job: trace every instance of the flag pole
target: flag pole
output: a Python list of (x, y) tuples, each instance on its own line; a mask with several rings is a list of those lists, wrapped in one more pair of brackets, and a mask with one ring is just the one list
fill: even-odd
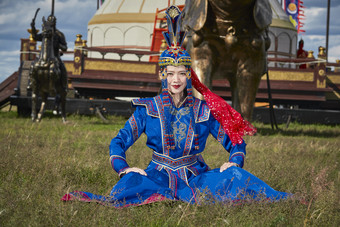
[(326, 62), (328, 62), (328, 50), (329, 34), (329, 28), (330, 12), (330, 0), (328, 0), (327, 11), (327, 24), (326, 29), (327, 27), (326, 32)]

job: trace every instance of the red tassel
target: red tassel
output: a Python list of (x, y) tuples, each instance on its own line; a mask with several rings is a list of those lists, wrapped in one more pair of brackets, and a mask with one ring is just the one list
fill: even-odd
[(222, 125), (224, 130), (228, 135), (234, 145), (237, 144), (241, 144), (243, 141), (243, 135), (254, 135), (257, 131), (255, 127), (249, 122), (243, 119), (240, 113), (235, 110), (224, 100), (219, 96), (210, 91), (210, 89), (200, 82), (195, 72), (191, 69), (192, 80), (192, 84), (196, 90), (200, 92), (204, 97), (209, 107), (211, 112), (217, 121)]

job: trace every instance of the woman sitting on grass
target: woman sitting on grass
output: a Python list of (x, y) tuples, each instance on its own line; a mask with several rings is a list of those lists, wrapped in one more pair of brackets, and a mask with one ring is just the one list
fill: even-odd
[[(265, 198), (272, 201), (285, 198), (291, 194), (276, 191), (255, 176), (242, 169), (246, 153), (245, 149), (246, 145), (242, 138), (244, 134), (252, 134), (257, 131), (250, 123), (246, 121), (222, 99), (214, 94), (200, 82), (191, 67), (191, 59), (187, 51), (180, 47), (186, 34), (180, 31), (181, 11), (175, 6), (170, 6), (166, 12), (169, 32), (163, 34), (169, 48), (162, 53), (159, 61), (162, 86), (162, 93), (154, 98), (136, 99), (131, 102), (137, 108), (124, 127), (112, 141), (110, 147), (110, 155), (111, 165), (121, 178), (112, 190), (108, 197), (77, 191), (65, 195), (62, 200), (71, 200), (94, 201), (118, 207), (146, 204), (152, 202), (166, 200), (179, 200), (191, 203), (199, 203), (219, 201), (237, 201), (247, 199), (259, 200)], [(147, 146), (153, 150), (152, 160), (145, 170), (135, 167), (129, 167), (126, 161), (125, 151), (139, 138), (143, 132), (147, 135)], [(200, 155), (204, 150), (209, 133), (213, 135), (230, 154), (229, 161), (224, 163), (220, 168), (211, 170)], [(205, 97), (205, 101), (195, 98), (192, 94), (192, 84)], [(210, 199), (202, 201), (202, 197)]]

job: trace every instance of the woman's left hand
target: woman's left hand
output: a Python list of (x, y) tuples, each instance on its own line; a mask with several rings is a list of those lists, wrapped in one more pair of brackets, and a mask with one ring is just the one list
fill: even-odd
[(230, 162), (227, 162), (223, 164), (220, 168), (220, 172), (222, 172), (229, 168), (229, 167), (234, 166), (238, 167), (238, 164)]

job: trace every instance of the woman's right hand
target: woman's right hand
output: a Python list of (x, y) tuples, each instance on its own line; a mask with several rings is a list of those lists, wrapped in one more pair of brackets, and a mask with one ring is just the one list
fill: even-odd
[(240, 167), (239, 166), (239, 165), (235, 163), (229, 162), (227, 162), (223, 164), (220, 168), (220, 172), (222, 172), (231, 167), (232, 166)]
[(130, 167), (132, 168), (128, 168), (123, 172), (126, 174), (128, 174), (130, 172), (135, 172), (145, 176), (147, 176), (147, 173), (142, 169), (135, 167)]

